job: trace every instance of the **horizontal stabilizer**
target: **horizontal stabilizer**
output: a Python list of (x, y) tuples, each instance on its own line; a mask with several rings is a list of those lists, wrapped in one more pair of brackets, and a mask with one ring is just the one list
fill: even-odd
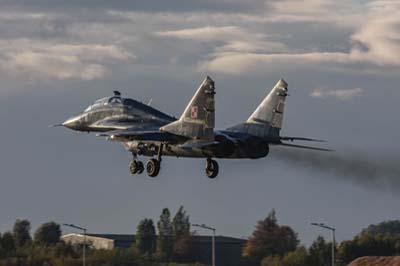
[(291, 144), (285, 143), (281, 143), (278, 145), (284, 146), (298, 148), (314, 150), (323, 151), (333, 151), (335, 150), (321, 148), (306, 146)]
[(296, 137), (280, 137), (280, 140), (287, 141), (291, 141), (291, 142), (299, 140), (297, 141), (304, 141), (321, 142), (327, 142), (324, 140), (314, 139), (310, 138)]

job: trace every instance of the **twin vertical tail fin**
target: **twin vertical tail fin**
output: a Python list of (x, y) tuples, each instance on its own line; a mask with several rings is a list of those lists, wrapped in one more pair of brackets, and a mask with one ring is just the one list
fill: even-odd
[(245, 123), (240, 124), (232, 128), (231, 129), (246, 133), (265, 139), (270, 143), (278, 144), (283, 146), (314, 150), (327, 151), (331, 151), (333, 150), (322, 148), (314, 147), (292, 144), (284, 141), (304, 141), (323, 142), (322, 140), (300, 137), (284, 137), (280, 136), (280, 131), (282, 127), (284, 110), (286, 97), (288, 96), (288, 84), (281, 78), (274, 87)]
[(166, 125), (160, 128), (161, 131), (168, 132), (177, 135), (183, 136), (192, 139), (197, 139), (207, 141), (214, 141), (215, 113), (215, 85), (213, 80), (207, 76), (200, 86), (195, 94), (182, 114), (179, 120)]
[(274, 128), (280, 129), (282, 128), (283, 118), (284, 109), (286, 96), (288, 96), (287, 92), (288, 84), (282, 79), (280, 79), (264, 100), (262, 102), (250, 117), (248, 118), (247, 123), (253, 123), (264, 124), (269, 125)]
[(279, 136), (282, 126), (285, 102), (287, 96), (288, 84), (281, 78), (277, 83), (245, 123), (242, 123), (228, 129), (245, 133), (265, 139), (267, 139), (272, 142), (279, 142)]

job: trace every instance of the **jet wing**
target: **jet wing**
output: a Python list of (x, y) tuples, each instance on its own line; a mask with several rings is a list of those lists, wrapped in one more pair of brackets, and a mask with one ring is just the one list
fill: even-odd
[(158, 141), (172, 141), (177, 140), (178, 136), (172, 134), (167, 132), (162, 132), (158, 130), (153, 130), (145, 129), (141, 130), (136, 128), (133, 129), (117, 130), (97, 134), (97, 136), (107, 137), (110, 140), (124, 141), (135, 140)]

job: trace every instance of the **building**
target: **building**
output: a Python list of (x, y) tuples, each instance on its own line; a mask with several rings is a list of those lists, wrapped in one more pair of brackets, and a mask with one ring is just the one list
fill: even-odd
[[(247, 241), (243, 239), (223, 236), (215, 236), (216, 252), (216, 266), (236, 266), (240, 264), (243, 245)], [(135, 235), (113, 234), (87, 234), (86, 237), (87, 242), (95, 249), (106, 249), (110, 250), (116, 248), (127, 248), (132, 247), (135, 242)], [(204, 236), (194, 235), (192, 243), (193, 254), (193, 262), (196, 262), (204, 264), (211, 265), (212, 245), (212, 236)], [(68, 243), (75, 244), (82, 244), (84, 238), (82, 234), (66, 234), (61, 237), (62, 240)]]

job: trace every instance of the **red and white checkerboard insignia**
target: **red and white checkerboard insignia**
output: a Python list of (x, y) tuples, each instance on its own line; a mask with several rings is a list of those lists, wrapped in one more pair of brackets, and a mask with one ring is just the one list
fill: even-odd
[(191, 118), (193, 119), (197, 119), (198, 117), (198, 108), (197, 106), (193, 106), (191, 109)]

